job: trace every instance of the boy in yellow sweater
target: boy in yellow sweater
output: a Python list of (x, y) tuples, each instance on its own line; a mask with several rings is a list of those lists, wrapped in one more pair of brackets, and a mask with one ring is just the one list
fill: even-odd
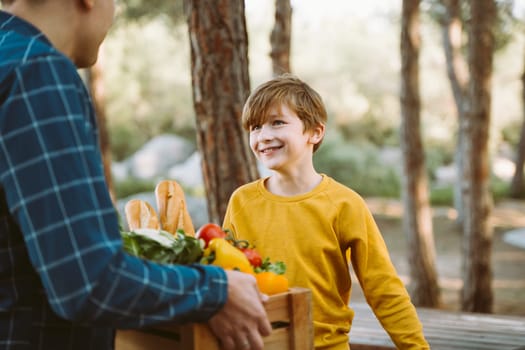
[(234, 192), (229, 202), (223, 225), (237, 237), (254, 243), (261, 255), (285, 262), (290, 285), (308, 288), (312, 290), (315, 349), (349, 350), (348, 337), (354, 313), (349, 306), (352, 284), (349, 271), (350, 260), (369, 305), (383, 326), (399, 349), (429, 349), (417, 314), (404, 285), (397, 275), (380, 232), (364, 200), (355, 192), (326, 175), (318, 173), (314, 168), (312, 156), (323, 140), (327, 115), (322, 99), (311, 87), (296, 77), (286, 74), (260, 85), (249, 97), (244, 107), (242, 119), (243, 127), (249, 131), (250, 147), (258, 159), (273, 172), (270, 176), (242, 186)]

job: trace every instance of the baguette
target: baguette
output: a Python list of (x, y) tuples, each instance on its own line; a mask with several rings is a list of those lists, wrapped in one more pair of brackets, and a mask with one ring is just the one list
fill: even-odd
[(138, 228), (143, 228), (160, 229), (160, 225), (159, 220), (154, 208), (150, 204), (145, 201), (137, 199), (133, 199), (128, 201), (125, 207), (125, 213), (128, 226), (131, 231)]
[(161, 228), (166, 231), (175, 234), (178, 229), (182, 229), (188, 236), (195, 236), (195, 230), (190, 216), (187, 207), (184, 193), (180, 185), (175, 180), (165, 180), (158, 183), (155, 190), (155, 193), (160, 220)]

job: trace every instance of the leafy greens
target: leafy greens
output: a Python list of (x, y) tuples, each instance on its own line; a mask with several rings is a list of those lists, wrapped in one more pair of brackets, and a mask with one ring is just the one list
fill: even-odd
[(139, 229), (132, 231), (125, 231), (121, 230), (121, 234), (123, 241), (123, 246), (125, 251), (135, 256), (148, 260), (160, 263), (169, 264), (189, 264), (199, 262), (203, 254), (203, 242), (195, 237), (185, 235), (182, 230), (178, 230), (175, 235), (165, 231), (152, 229)]

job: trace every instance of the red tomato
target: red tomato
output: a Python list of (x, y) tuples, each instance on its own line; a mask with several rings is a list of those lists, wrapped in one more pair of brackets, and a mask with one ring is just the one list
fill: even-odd
[(248, 259), (250, 263), (253, 267), (260, 267), (262, 263), (262, 259), (260, 255), (255, 249), (251, 248), (244, 248), (240, 250), (242, 250), (244, 254)]
[(213, 223), (209, 223), (200, 227), (197, 233), (196, 234), (196, 238), (201, 239), (205, 242), (205, 247), (207, 247), (209, 242), (213, 239), (216, 238), (224, 238), (228, 235), (222, 229), (219, 225)]

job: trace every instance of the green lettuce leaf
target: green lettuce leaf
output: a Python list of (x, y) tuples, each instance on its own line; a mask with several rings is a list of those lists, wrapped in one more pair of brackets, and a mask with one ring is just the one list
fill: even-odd
[(138, 229), (133, 231), (127, 231), (121, 230), (124, 250), (129, 253), (140, 258), (160, 263), (169, 264), (190, 264), (199, 262), (203, 254), (203, 242), (195, 237), (185, 235), (182, 230), (177, 231), (175, 236), (166, 231), (151, 229)]

